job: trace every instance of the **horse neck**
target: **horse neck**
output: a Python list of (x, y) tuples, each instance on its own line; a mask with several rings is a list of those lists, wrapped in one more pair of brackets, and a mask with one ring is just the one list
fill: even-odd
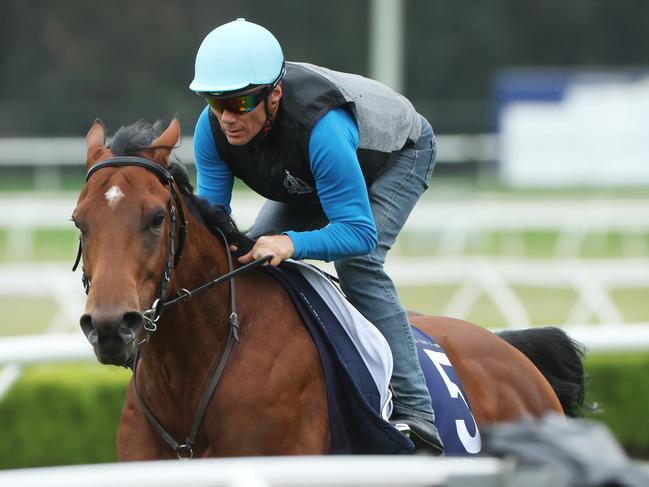
[[(142, 356), (149, 367), (162, 368), (166, 378), (171, 374), (191, 376), (203, 368), (210, 367), (224, 346), (228, 331), (227, 320), (230, 314), (229, 283), (225, 283), (215, 288), (205, 290), (194, 296), (188, 301), (183, 301), (171, 307), (164, 312), (159, 322), (158, 329), (142, 352)], [(192, 290), (228, 272), (229, 269), (224, 245), (187, 212), (188, 230), (184, 252), (178, 267), (174, 270), (168, 296), (172, 296), (176, 290), (183, 288)], [(186, 379), (180, 378), (181, 382), (185, 383)]]

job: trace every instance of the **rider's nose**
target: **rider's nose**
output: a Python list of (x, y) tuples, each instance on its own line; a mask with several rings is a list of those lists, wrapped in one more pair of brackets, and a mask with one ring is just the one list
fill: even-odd
[(224, 110), (223, 110), (221, 118), (222, 122), (227, 123), (232, 123), (236, 121), (238, 116), (234, 113), (226, 109)]

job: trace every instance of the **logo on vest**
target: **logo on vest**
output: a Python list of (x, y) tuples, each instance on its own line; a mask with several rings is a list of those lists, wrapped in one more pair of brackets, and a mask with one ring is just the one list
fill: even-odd
[(314, 190), (314, 188), (300, 179), (295, 177), (287, 170), (285, 169), (286, 177), (283, 182), (283, 184), (287, 191), (292, 194), (303, 194), (312, 193)]

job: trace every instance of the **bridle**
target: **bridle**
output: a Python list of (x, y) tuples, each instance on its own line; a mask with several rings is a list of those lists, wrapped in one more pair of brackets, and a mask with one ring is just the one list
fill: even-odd
[[(190, 291), (184, 288), (180, 289), (172, 298), (166, 299), (167, 288), (173, 269), (178, 267), (183, 252), (187, 231), (187, 224), (180, 196), (176, 189), (173, 177), (166, 168), (145, 158), (132, 156), (119, 156), (96, 163), (87, 172), (86, 183), (96, 171), (106, 167), (137, 166), (152, 171), (167, 188), (170, 194), (169, 209), (170, 220), (169, 243), (167, 258), (157, 296), (151, 307), (143, 311), (145, 336), (138, 344), (132, 365), (134, 392), (143, 413), (153, 427), (181, 459), (193, 458), (195, 441), (211, 398), (219, 382), (235, 343), (240, 341), (238, 332), (239, 324), (236, 302), (235, 276), (268, 262), (273, 256), (264, 256), (234, 270), (232, 255), (227, 238), (221, 230), (215, 227), (224, 243), (228, 262), (228, 272)], [(147, 342), (158, 327), (158, 322), (164, 310), (180, 302), (189, 300), (198, 293), (216, 286), (226, 281), (230, 281), (230, 302), (231, 312), (228, 320), (229, 330), (227, 341), (220, 359), (215, 369), (211, 380), (200, 401), (190, 432), (183, 443), (176, 441), (144, 403), (137, 385), (137, 366), (140, 355), (139, 346)], [(83, 249), (81, 238), (72, 271), (76, 270), (81, 260)], [(89, 291), (91, 282), (82, 266), (82, 282), (87, 295)], [(176, 246), (176, 233), (178, 233), (178, 240)], [(176, 232), (179, 218), (180, 224)]]
[[(151, 309), (157, 309), (157, 303), (163, 302), (172, 271), (179, 263), (182, 256), (187, 230), (187, 223), (179, 195), (175, 188), (173, 176), (161, 165), (144, 158), (132, 156), (120, 156), (101, 161), (91, 166), (86, 175), (86, 182), (88, 182), (91, 176), (100, 169), (107, 167), (134, 166), (142, 167), (155, 173), (161, 182), (166, 185), (171, 196), (169, 207), (170, 222), (169, 241), (169, 246), (166, 265), (158, 291), (157, 297)], [(160, 316), (158, 312), (152, 319), (145, 317), (145, 329), (150, 332), (154, 332), (157, 328), (156, 323)], [(77, 255), (72, 270), (75, 271), (81, 259), (83, 248), (82, 241), (80, 238)], [(90, 280), (82, 267), (82, 282), (87, 295), (89, 291)], [(178, 231), (178, 245), (176, 249), (176, 228), (178, 216), (180, 220), (180, 225)]]

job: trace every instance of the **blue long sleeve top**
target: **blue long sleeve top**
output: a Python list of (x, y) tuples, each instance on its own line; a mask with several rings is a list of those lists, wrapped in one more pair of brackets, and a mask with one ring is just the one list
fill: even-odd
[[(321, 118), (312, 129), (309, 142), (310, 167), (316, 183), (316, 190), (323, 209), (330, 223), (322, 229), (302, 232), (296, 231), (285, 232), (291, 239), (295, 248), (294, 259), (314, 259), (328, 261), (369, 253), (376, 247), (377, 234), (366, 185), (356, 153), (359, 141), (359, 133), (354, 119), (346, 110), (339, 108), (330, 111)], [(196, 125), (194, 137), (194, 146), (197, 174), (197, 194), (207, 199), (211, 205), (223, 205), (229, 212), (234, 178), (229, 168), (218, 153), (211, 131), (208, 107), (201, 114)]]

